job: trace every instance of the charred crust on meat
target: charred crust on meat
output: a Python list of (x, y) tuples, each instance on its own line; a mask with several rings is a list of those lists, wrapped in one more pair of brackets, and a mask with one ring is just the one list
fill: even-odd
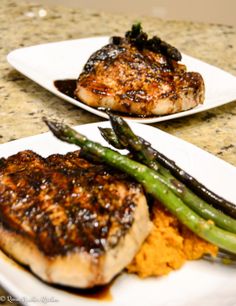
[[(106, 45), (101, 49), (92, 54), (88, 61), (85, 65), (83, 69), (85, 73), (89, 73), (93, 71), (94, 67), (98, 62), (102, 61), (115, 59), (119, 54), (125, 51), (124, 43), (130, 43), (136, 47), (139, 51), (146, 49), (151, 51), (155, 53), (161, 53), (168, 58), (176, 61), (180, 61), (182, 57), (180, 52), (174, 47), (159, 38), (159, 37), (155, 36), (148, 40), (148, 35), (142, 31), (141, 23), (133, 24), (131, 31), (126, 31), (125, 38), (117, 36), (110, 37), (110, 44)], [(136, 56), (141, 56), (138, 52)], [(168, 63), (171, 64), (171, 61)]]
[(0, 158), (0, 172), (2, 168), (3, 170), (3, 168), (5, 164), (5, 160), (6, 162), (5, 158)]
[[(65, 155), (55, 154), (45, 158), (31, 151), (24, 151), (3, 160), (5, 166), (0, 168), (0, 221), (8, 230), (19, 233), (35, 242), (38, 247), (46, 256), (51, 257), (58, 255), (62, 255), (74, 250), (80, 250), (85, 251), (92, 255), (97, 256), (108, 249), (116, 246), (122, 236), (126, 234), (133, 224), (137, 192), (142, 192), (141, 186), (133, 181), (126, 175), (100, 163), (93, 164), (80, 156), (80, 151), (71, 152)], [(120, 197), (119, 189), (124, 194)]]
[(109, 63), (111, 63), (113, 59), (115, 59), (121, 52), (125, 51), (125, 48), (118, 45), (109, 44), (105, 46), (91, 55), (89, 59), (85, 65), (83, 71), (85, 73), (89, 73), (93, 71), (96, 64), (102, 61), (109, 60)]

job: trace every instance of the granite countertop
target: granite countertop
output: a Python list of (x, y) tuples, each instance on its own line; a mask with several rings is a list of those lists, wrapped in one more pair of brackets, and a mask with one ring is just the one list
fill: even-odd
[[(47, 129), (41, 119), (43, 115), (56, 117), (65, 119), (68, 124), (75, 125), (103, 120), (56, 97), (28, 79), (8, 65), (5, 57), (12, 49), (43, 43), (73, 39), (90, 36), (123, 34), (135, 20), (141, 20), (145, 30), (151, 35), (157, 34), (177, 47), (183, 52), (217, 66), (236, 76), (236, 28), (226, 25), (195, 23), (183, 21), (165, 21), (157, 18), (126, 15), (113, 15), (105, 13), (58, 7), (53, 8), (32, 4), (20, 4), (21, 1), (1, 0), (0, 13), (0, 32), (1, 36), (0, 55), (0, 95), (1, 99), (0, 108), (0, 143), (4, 143), (12, 140), (46, 131)], [(159, 128), (188, 141), (212, 153), (236, 166), (236, 105), (235, 101), (220, 107), (190, 116), (155, 124)]]

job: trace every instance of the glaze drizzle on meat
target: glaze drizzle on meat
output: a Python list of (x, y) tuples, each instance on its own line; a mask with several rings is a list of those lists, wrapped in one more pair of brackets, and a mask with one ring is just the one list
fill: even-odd
[(82, 157), (80, 150), (65, 155), (55, 154), (45, 158), (31, 151), (23, 151), (6, 159), (0, 159), (0, 248), (17, 260), (29, 266), (39, 277), (48, 282), (83, 288), (91, 287), (107, 283), (131, 261), (150, 231), (150, 223), (147, 202), (141, 186), (132, 180), (126, 175), (112, 169), (99, 162), (92, 163)]
[[(94, 165), (79, 157), (79, 151), (65, 155), (56, 154), (44, 159), (35, 153), (26, 151), (11, 157), (3, 163), (1, 172), (0, 193), (0, 218), (4, 225), (8, 228), (19, 232), (34, 240), (42, 251), (47, 255), (65, 254), (69, 250), (78, 247), (92, 254), (103, 252), (108, 248), (117, 245), (119, 238), (128, 231), (133, 222), (133, 212), (136, 206), (134, 199), (137, 189), (142, 188), (128, 179), (126, 175), (116, 172), (101, 164)], [(130, 191), (121, 198), (118, 188)]]
[(93, 107), (97, 108), (101, 107), (124, 113), (133, 114), (144, 116), (169, 114), (189, 109), (203, 102), (204, 98), (204, 82), (201, 75), (196, 72), (188, 72), (185, 65), (178, 63), (182, 56), (180, 52), (174, 47), (155, 36), (149, 40), (146, 33), (143, 32), (141, 26), (135, 25), (132, 30), (127, 32), (125, 37), (112, 37), (110, 43), (100, 49), (91, 55), (77, 81), (77, 86), (75, 92), (75, 96), (83, 102)]

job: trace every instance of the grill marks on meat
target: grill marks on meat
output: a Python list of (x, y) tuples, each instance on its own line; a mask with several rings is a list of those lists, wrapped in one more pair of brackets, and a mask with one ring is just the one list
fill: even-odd
[(125, 39), (120, 39), (118, 44), (111, 43), (105, 46), (96, 52), (90, 57), (78, 79), (75, 94), (80, 100), (89, 105), (95, 107), (102, 107), (121, 112), (146, 116), (151, 115), (163, 115), (177, 112), (191, 108), (203, 102), (204, 98), (204, 83), (200, 74), (196, 72), (187, 72), (186, 66), (160, 53), (156, 53), (146, 49), (141, 50), (131, 44)]
[[(140, 186), (132, 181), (125, 175), (113, 170), (102, 164), (93, 164), (80, 157), (80, 152), (78, 151), (64, 155), (54, 154), (45, 159), (31, 151), (24, 151), (5, 159), (1, 159), (0, 168), (0, 219), (3, 231), (0, 235), (9, 235), (9, 241), (14, 241), (14, 237), (25, 242), (25, 250), (28, 246), (39, 252), (43, 263), (39, 270), (37, 263), (24, 259), (16, 250), (12, 250), (12, 242), (7, 244), (0, 238), (0, 245), (7, 252), (20, 261), (30, 265), (32, 270), (43, 279), (47, 281), (82, 287), (88, 287), (98, 284), (106, 283), (117, 273), (125, 267), (135, 254), (148, 233), (150, 228), (146, 201)], [(69, 274), (63, 275), (64, 279), (57, 279), (58, 271), (62, 266), (56, 266), (56, 270), (51, 267), (55, 258), (65, 258), (65, 262), (71, 257), (77, 256), (76, 261), (79, 266), (87, 258), (87, 269), (81, 277), (72, 278)], [(131, 245), (132, 253), (125, 258), (127, 236), (135, 230), (132, 238), (135, 242)], [(115, 265), (118, 260), (117, 268), (109, 267), (110, 271), (105, 271), (105, 267), (110, 262)], [(71, 273), (69, 268), (76, 269), (70, 261), (67, 273)], [(117, 252), (117, 258), (113, 255)]]
[[(104, 165), (94, 165), (79, 157), (79, 152), (69, 154), (65, 156), (59, 155), (54, 155), (44, 160), (33, 152), (21, 152), (7, 161), (4, 175), (1, 179), (1, 219), (5, 226), (25, 234), (36, 241), (41, 250), (48, 255), (54, 255), (65, 252), (76, 247), (81, 247), (90, 252), (101, 252), (110, 245), (115, 246), (120, 235), (132, 226), (133, 218), (132, 212), (135, 207), (133, 200), (138, 187), (124, 178), (123, 182), (116, 174), (111, 175)], [(130, 192), (121, 196), (121, 192), (125, 192), (127, 183)], [(31, 161), (30, 165), (21, 166), (24, 161)]]

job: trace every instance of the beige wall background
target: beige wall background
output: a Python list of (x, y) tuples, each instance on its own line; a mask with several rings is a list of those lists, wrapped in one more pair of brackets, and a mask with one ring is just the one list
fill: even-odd
[(33, 2), (51, 6), (58, 5), (62, 6), (83, 8), (106, 11), (107, 12), (130, 13), (161, 17), (167, 19), (187, 20), (203, 22), (218, 23), (236, 26), (236, 0), (140, 0), (136, 1), (120, 0), (43, 0), (19, 0), (25, 2)]

